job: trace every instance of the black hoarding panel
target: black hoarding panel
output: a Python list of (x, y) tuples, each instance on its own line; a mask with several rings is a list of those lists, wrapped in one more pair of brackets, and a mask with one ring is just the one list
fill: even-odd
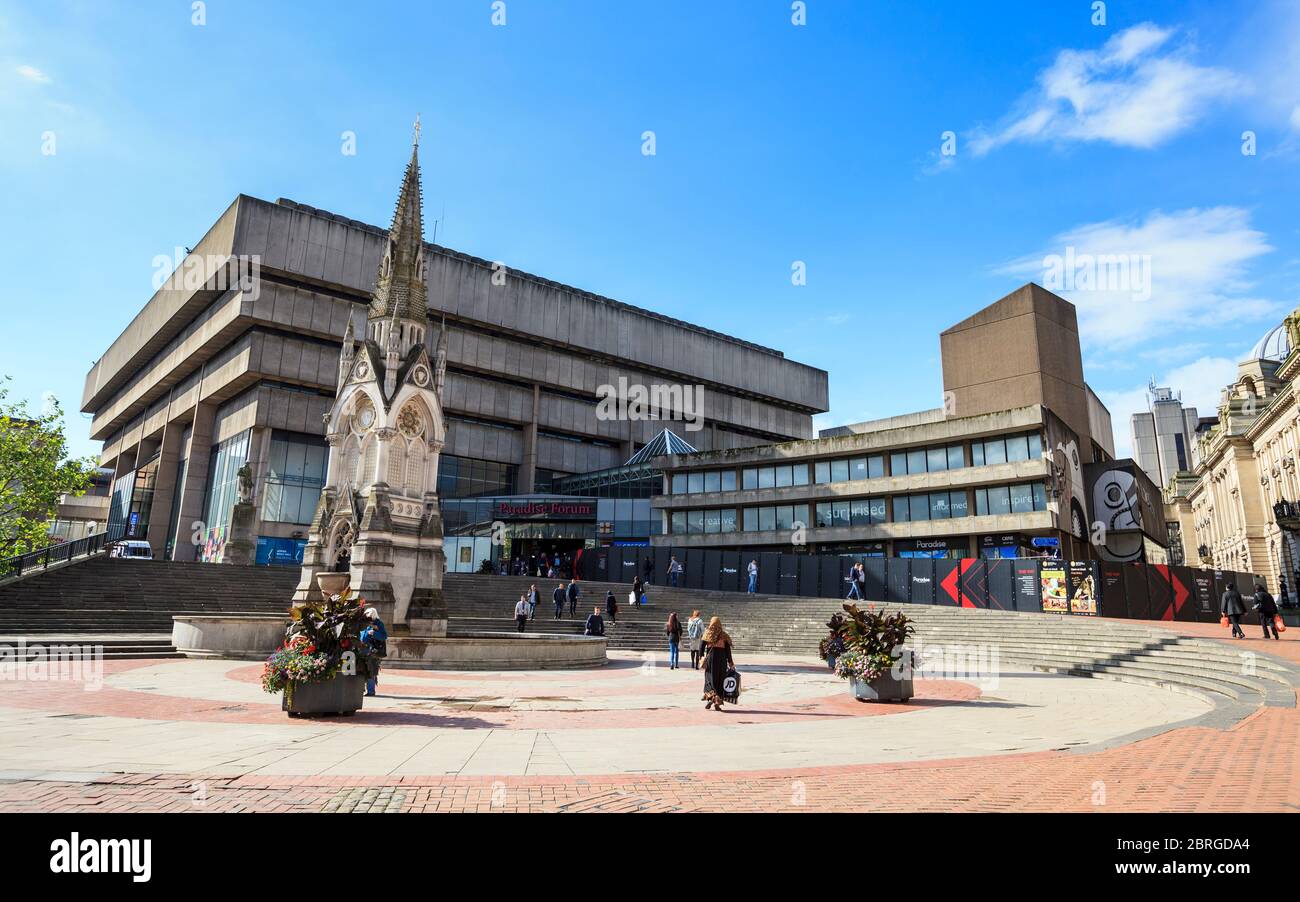
[(1042, 608), (1041, 585), (1039, 570), (1039, 561), (1035, 559), (1014, 559), (1013, 564), (1014, 571), (1015, 607), (1016, 611), (1040, 612)]
[(1191, 603), (1195, 612), (1195, 619), (1200, 622), (1217, 622), (1220, 617), (1214, 571), (1198, 569), (1192, 572), (1193, 588), (1194, 599)]
[(999, 558), (985, 561), (988, 605), (991, 609), (1006, 610), (1015, 610), (1015, 594), (1014, 559)]
[(1171, 583), (1168, 565), (1155, 564), (1145, 566), (1149, 589), (1150, 612), (1147, 619), (1156, 620), (1173, 620), (1173, 587)]
[(800, 565), (800, 556), (792, 554), (783, 553), (778, 555), (778, 575), (777, 592), (784, 596), (796, 596), (801, 594), (799, 577)]
[(836, 556), (828, 555), (818, 555), (816, 559), (820, 570), (819, 595), (826, 598), (845, 598), (848, 593), (848, 587), (841, 575), (840, 559)]
[(1116, 562), (1101, 562), (1100, 567), (1099, 614), (1106, 617), (1123, 618), (1128, 617), (1124, 578), (1124, 565)]
[(704, 554), (703, 577), (703, 589), (713, 591), (720, 590), (720, 573), (722, 552), (717, 550), (706, 550)]
[(940, 605), (955, 606), (960, 606), (960, 593), (961, 561), (957, 559), (945, 558), (935, 560), (935, 574), (936, 580), (935, 603)]
[(1174, 617), (1175, 621), (1196, 621), (1198, 617), (1198, 604), (1196, 598), (1195, 577), (1192, 568), (1184, 566), (1170, 566), (1170, 573), (1171, 584), (1173, 588), (1173, 597)]
[(910, 601), (910, 560), (905, 558), (888, 558), (886, 570), (886, 587), (885, 600), (889, 602), (906, 603)]
[(1150, 589), (1147, 582), (1146, 565), (1135, 563), (1123, 564), (1125, 595), (1129, 619), (1150, 619)]
[(654, 550), (652, 547), (636, 548), (636, 573), (642, 577), (645, 581), (653, 585), (657, 575), (654, 571)]
[[(863, 561), (865, 573), (865, 594), (867, 600), (882, 601), (887, 597), (886, 576), (888, 559), (881, 557), (868, 558)], [(847, 584), (844, 592), (847, 594)]]
[(799, 560), (799, 591), (801, 595), (809, 597), (820, 597), (821, 557), (814, 555), (800, 555)]
[(633, 567), (624, 567), (624, 556), (626, 549), (619, 546), (615, 546), (608, 549), (607, 563), (609, 580), (620, 582), (631, 582)]
[(686, 557), (683, 563), (685, 569), (684, 574), (685, 578), (684, 585), (689, 588), (698, 589), (703, 587), (704, 581), (704, 549), (687, 549)]
[[(779, 554), (775, 552), (762, 552), (757, 555), (759, 569), (758, 594), (778, 594), (779, 576)], [(749, 560), (744, 560), (742, 570), (744, 588), (748, 589), (748, 570)]]
[(719, 588), (723, 591), (738, 591), (742, 588), (740, 582), (741, 566), (741, 551), (723, 551), (720, 556), (719, 575)]
[[(587, 578), (598, 581), (611, 581), (609, 575), (609, 548), (601, 548), (589, 551), (588, 571), (592, 574)], [(528, 575), (535, 576), (535, 570), (531, 570)]]
[(935, 598), (935, 561), (931, 559), (916, 558), (910, 561), (910, 574), (911, 582), (910, 599), (912, 603), (921, 604), (934, 604)]
[(1259, 625), (1259, 617), (1252, 609), (1254, 602), (1253, 598), (1256, 584), (1263, 581), (1254, 574), (1246, 573), (1235, 573), (1238, 589), (1241, 594), (1247, 612), (1242, 618), (1242, 624)]
[(986, 577), (987, 571), (987, 562), (977, 558), (968, 558), (962, 560), (960, 585), (962, 606), (969, 608), (989, 608), (989, 602)]

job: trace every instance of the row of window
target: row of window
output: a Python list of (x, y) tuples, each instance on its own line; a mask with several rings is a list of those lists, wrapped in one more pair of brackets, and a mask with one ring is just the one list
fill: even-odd
[[(877, 454), (853, 458), (747, 468), (741, 469), (741, 490), (806, 486), (812, 482), (823, 484), (881, 478), (886, 475), (885, 454)], [(967, 467), (963, 444), (954, 444), (894, 452), (889, 455), (889, 475), (897, 476), (940, 472)], [(971, 442), (971, 466), (982, 466), (1041, 457), (1042, 445), (1038, 432)], [(736, 473), (730, 470), (675, 473), (671, 478), (671, 494), (736, 491)]]
[[(745, 532), (790, 530), (798, 523), (823, 528), (867, 526), (889, 522), (913, 522), (966, 517), (970, 515), (967, 491), (942, 491), (938, 492), (894, 496), (888, 500), (882, 497), (816, 503), (742, 508), (741, 525)], [(1043, 511), (1047, 509), (1045, 486), (1040, 482), (975, 489), (976, 514), (981, 515)], [(678, 534), (733, 532), (736, 528), (736, 509), (677, 511), (671, 514), (671, 531)], [(887, 508), (892, 508), (892, 520), (887, 515)], [(809, 520), (810, 510), (815, 513), (815, 520)]]

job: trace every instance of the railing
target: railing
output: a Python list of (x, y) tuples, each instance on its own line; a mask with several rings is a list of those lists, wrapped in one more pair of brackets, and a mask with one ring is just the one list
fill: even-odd
[(103, 553), (125, 538), (125, 528), (121, 525), (115, 525), (108, 530), (78, 540), (51, 545), (42, 549), (0, 561), (0, 580), (15, 578), (29, 572), (47, 569), (51, 565)]

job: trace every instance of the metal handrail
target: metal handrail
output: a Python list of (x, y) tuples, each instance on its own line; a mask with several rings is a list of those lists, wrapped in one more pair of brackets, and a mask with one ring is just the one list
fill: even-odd
[(124, 525), (116, 524), (105, 531), (73, 541), (50, 545), (42, 549), (5, 559), (0, 561), (0, 579), (15, 578), (32, 571), (48, 569), (51, 565), (106, 552), (113, 546), (126, 538)]

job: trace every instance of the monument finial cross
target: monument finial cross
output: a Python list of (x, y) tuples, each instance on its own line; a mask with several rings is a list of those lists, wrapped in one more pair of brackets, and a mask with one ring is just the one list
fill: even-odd
[(418, 112), (414, 124), (414, 135), (413, 144), (418, 147), (421, 129), (420, 118)]

